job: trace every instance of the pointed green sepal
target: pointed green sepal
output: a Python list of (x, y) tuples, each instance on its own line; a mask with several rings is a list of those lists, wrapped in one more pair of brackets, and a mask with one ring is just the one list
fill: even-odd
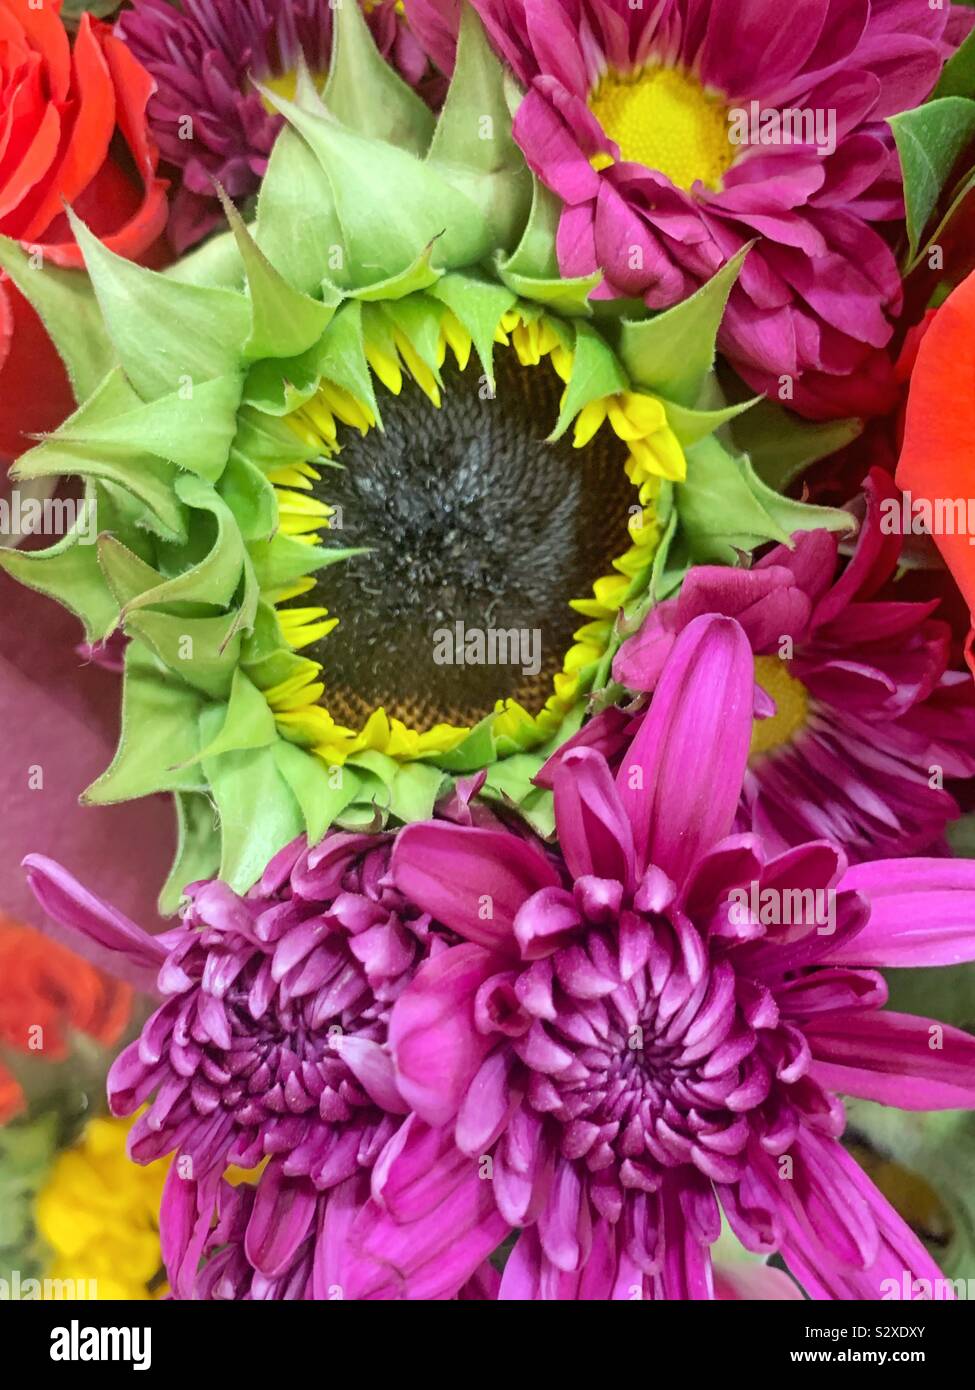
[(736, 563), (740, 551), (750, 551), (771, 540), (788, 545), (793, 532), (823, 528), (850, 531), (857, 525), (851, 514), (829, 508), (808, 506), (775, 493), (757, 478), (746, 456), (734, 457), (713, 437), (702, 440), (688, 451), (687, 481), (674, 486), (675, 504), (679, 514), (681, 535), (691, 563)]
[(752, 409), (764, 398), (758, 397), (714, 409), (694, 409), (676, 404), (661, 397), (661, 402), (666, 412), (668, 423), (682, 446), (688, 447), (723, 427)]
[(495, 268), (503, 284), (519, 298), (549, 307), (554, 312), (571, 318), (591, 316), (592, 311), (589, 296), (602, 280), (602, 273), (597, 271), (588, 276), (566, 279), (561, 276), (555, 252), (556, 238), (561, 207), (555, 196), (535, 179), (529, 217), (519, 244), (511, 255), (498, 254), (495, 258)]
[(445, 272), (432, 266), (432, 259), (436, 245), (435, 237), (421, 252), (410, 266), (400, 274), (362, 289), (352, 291), (353, 297), (367, 302), (401, 299), (415, 292), (428, 289), (436, 284)]
[(813, 463), (847, 446), (859, 436), (863, 429), (863, 421), (853, 419), (814, 422), (802, 419), (771, 400), (761, 399), (735, 422), (731, 429), (735, 444), (748, 455), (755, 471), (762, 481), (779, 492), (784, 492)]
[(59, 429), (55, 438), (62, 442), (126, 448), (138, 453), (145, 452), (167, 460), (212, 482), (219, 477), (237, 428), (236, 418), (241, 396), (241, 377), (234, 375), (188, 385), (182, 390), (155, 399), (107, 419), (88, 423), (76, 416)]
[(743, 248), (704, 285), (690, 297), (674, 307), (651, 318), (622, 322), (619, 337), (620, 357), (635, 386), (658, 392), (676, 404), (692, 407), (697, 405), (701, 389), (714, 364), (717, 334), (729, 295), (751, 245)]
[(116, 625), (118, 610), (99, 567), (94, 538), (87, 525), (80, 522), (46, 551), (0, 550), (0, 567), (20, 583), (56, 600), (82, 621), (87, 641), (92, 642), (104, 639)]
[(153, 654), (138, 643), (129, 643), (125, 653), (125, 678), (123, 688), (121, 732), (118, 748), (110, 767), (82, 794), (83, 803), (101, 806), (163, 791), (190, 790), (204, 786), (200, 772), (190, 764), (199, 748), (197, 726), (203, 698), (161, 665)]
[(250, 332), (250, 310), (245, 297), (228, 290), (187, 284), (137, 265), (114, 254), (74, 215), (69, 213), (117, 357), (133, 386), (145, 400), (153, 400), (193, 384), (231, 375), (240, 368), (241, 347)]
[(40, 260), (8, 237), (0, 236), (0, 265), (38, 314), (64, 363), (77, 402), (85, 401), (116, 362), (116, 352), (107, 331), (90, 281), (81, 271), (64, 269)]
[(470, 274), (456, 272), (445, 276), (428, 292), (449, 309), (469, 334), (489, 384), (494, 389), (493, 355), (496, 332), (504, 314), (517, 303), (517, 296), (504, 286)]
[(429, 146), (435, 123), (431, 110), (378, 51), (359, 4), (340, 4), (333, 9), (334, 28), (330, 69), (322, 100), (330, 112), (344, 125), (362, 135), (386, 141), (421, 157)]
[(175, 793), (173, 797), (177, 816), (177, 848), (172, 867), (159, 897), (158, 906), (160, 913), (165, 916), (175, 913), (179, 907), (184, 891), (188, 884), (216, 877), (220, 862), (220, 843), (219, 828), (214, 807), (208, 795), (196, 793)]
[(452, 79), (425, 162), (476, 205), (493, 231), (493, 246), (505, 250), (514, 247), (523, 230), (532, 203), (532, 177), (513, 135), (504, 69), (488, 43), (481, 21), (471, 5), (462, 6), (456, 59)]
[(296, 130), (286, 127), (277, 138), (269, 160), (268, 171), (259, 193), (255, 233), (257, 243), (268, 259), (292, 286), (306, 293), (317, 291), (326, 276), (341, 287), (348, 284), (343, 236), (328, 177), (315, 153)]
[(318, 757), (280, 738), (272, 750), (275, 760), (301, 809), (309, 842), (315, 845), (350, 804), (357, 800), (362, 791), (362, 780), (352, 766), (335, 767), (327, 766)]
[(617, 394), (628, 389), (629, 383), (615, 354), (602, 337), (588, 323), (580, 322), (576, 327), (575, 347), (571, 374), (556, 427), (549, 436), (549, 443), (559, 439), (582, 409), (592, 401)]
[(285, 358), (300, 355), (318, 342), (334, 311), (334, 304), (323, 303), (292, 287), (266, 257), (249, 232), (236, 208), (227, 198), (222, 189), (218, 189), (223, 207), (239, 249), (246, 273), (252, 319), (250, 334), (241, 348), (244, 356), (249, 362), (267, 358)]
[(125, 626), (127, 635), (144, 642), (168, 668), (194, 688), (217, 700), (228, 699), (235, 670), (239, 663), (243, 638), (237, 612), (211, 617), (186, 617), (148, 610), (129, 612)]
[[(307, 142), (326, 172), (339, 222), (345, 265), (353, 287), (361, 288), (398, 275), (409, 268), (426, 245), (437, 238), (437, 263), (445, 269), (476, 264), (494, 249), (492, 231), (479, 209), (431, 168), (420, 162), (409, 152), (383, 142), (364, 138), (329, 120), (318, 118), (265, 88), (265, 95)], [(377, 225), (376, 208), (394, 208), (396, 215)]]
[[(219, 876), (237, 892), (244, 892), (259, 879), (273, 856), (304, 831), (304, 817), (287, 781), (280, 772), (273, 746), (227, 753), (204, 759), (202, 767), (218, 810), (222, 849)], [(219, 708), (210, 708), (201, 720), (200, 739), (208, 743), (218, 731), (221, 715)]]

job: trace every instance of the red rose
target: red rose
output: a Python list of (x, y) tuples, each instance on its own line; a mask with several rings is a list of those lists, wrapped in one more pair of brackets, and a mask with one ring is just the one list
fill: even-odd
[[(67, 202), (115, 252), (131, 258), (141, 257), (160, 235), (167, 219), (166, 183), (156, 177), (157, 149), (148, 134), (145, 112), (154, 81), (107, 25), (84, 14), (72, 47), (60, 17), (61, 0), (46, 0), (36, 9), (28, 0), (0, 0), (0, 232), (40, 250), (47, 262), (80, 269), (82, 260), (63, 211)], [(54, 428), (73, 407), (73, 399), (62, 364), (32, 309), (9, 282), (0, 283), (0, 454), (12, 459), (29, 444), (24, 435)]]

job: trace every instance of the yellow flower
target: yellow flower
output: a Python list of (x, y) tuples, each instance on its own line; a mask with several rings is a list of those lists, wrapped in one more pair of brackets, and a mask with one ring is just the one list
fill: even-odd
[(77, 1145), (59, 1154), (37, 1199), (36, 1223), (53, 1256), (46, 1278), (58, 1281), (70, 1280), (98, 1299), (144, 1300), (157, 1297), (161, 1291), (162, 1262), (159, 1241), (159, 1209), (169, 1160), (141, 1166), (127, 1158), (126, 1143), (131, 1121), (98, 1117), (89, 1122)]

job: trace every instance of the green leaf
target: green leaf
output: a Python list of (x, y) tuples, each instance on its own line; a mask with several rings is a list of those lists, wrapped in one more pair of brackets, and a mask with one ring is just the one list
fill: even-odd
[(346, 390), (359, 401), (369, 406), (378, 421), (380, 416), (372, 375), (365, 355), (363, 327), (363, 311), (361, 303), (353, 300), (342, 306), (336, 314), (323, 337), (317, 367), (322, 377)]
[(536, 281), (557, 280), (561, 279), (556, 250), (556, 239), (562, 208), (560, 200), (533, 175), (532, 198), (528, 219), (519, 243), (510, 256), (501, 259), (506, 273), (528, 280)]
[(119, 361), (136, 390), (146, 401), (166, 396), (190, 382), (198, 383), (234, 374), (241, 366), (241, 347), (250, 332), (250, 309), (244, 297), (231, 291), (184, 284), (119, 257), (102, 244), (77, 217), (71, 215), (71, 225), (81, 249)]
[(261, 470), (242, 454), (232, 449), (229, 462), (219, 483), (218, 493), (234, 515), (238, 528), (245, 542), (270, 539), (278, 523), (278, 504), (275, 489)]
[(106, 18), (119, 8), (121, 0), (63, 0), (63, 6), (61, 10), (61, 17), (67, 22), (78, 22), (86, 12), (98, 18)]
[(185, 539), (184, 510), (175, 491), (178, 474), (174, 465), (153, 455), (136, 453), (119, 444), (114, 446), (65, 442), (57, 434), (21, 456), (10, 476), (16, 480), (50, 476), (77, 476), (116, 484), (143, 502), (153, 515), (155, 529), (170, 539)]
[(64, 362), (76, 401), (81, 402), (91, 394), (116, 362), (116, 352), (105, 326), (98, 303), (88, 277), (83, 272), (59, 268), (46, 262), (33, 269), (32, 258), (17, 242), (0, 235), (0, 265), (37, 312)]
[(477, 723), (456, 747), (445, 753), (436, 755), (431, 761), (438, 767), (457, 775), (479, 771), (495, 761), (497, 754), (495, 738), (493, 730), (494, 720), (493, 715), (489, 715)]
[(746, 246), (693, 295), (674, 307), (654, 317), (638, 321), (626, 320), (620, 327), (619, 355), (634, 385), (657, 392), (678, 405), (693, 407), (697, 405), (701, 389), (714, 364), (716, 338), (728, 299), (750, 247)]
[(132, 599), (164, 582), (161, 573), (129, 549), (118, 537), (111, 534), (102, 534), (98, 537), (97, 548), (98, 562), (107, 584), (120, 610)]
[(777, 491), (783, 492), (813, 463), (847, 446), (862, 433), (863, 423), (857, 419), (820, 422), (805, 421), (771, 400), (762, 399), (732, 425), (732, 434), (737, 446), (748, 455), (759, 478)]
[(415, 295), (406, 300), (389, 301), (377, 307), (390, 323), (396, 326), (406, 338), (439, 383), (441, 379), (439, 360), (441, 310), (435, 301), (424, 295)]
[(429, 146), (435, 123), (430, 108), (379, 53), (359, 4), (340, 4), (333, 9), (334, 27), (330, 71), (323, 95), (323, 102), (338, 120), (359, 134), (386, 141), (421, 157)]
[(367, 302), (400, 299), (412, 293), (425, 290), (436, 284), (443, 274), (442, 270), (432, 267), (431, 260), (436, 243), (434, 239), (423, 249), (411, 266), (396, 276), (361, 289), (352, 291), (353, 297)]
[(445, 775), (440, 769), (421, 762), (398, 765), (390, 790), (389, 811), (403, 823), (410, 823), (430, 818), (445, 780)]
[(534, 279), (513, 271), (503, 258), (496, 258), (495, 267), (503, 284), (520, 299), (541, 305), (566, 318), (589, 317), (592, 313), (589, 296), (603, 278), (601, 272), (594, 272), (591, 276), (571, 279), (554, 278), (548, 279)]
[(956, 161), (975, 133), (975, 103), (958, 96), (944, 96), (915, 109), (887, 118), (894, 135), (902, 171), (910, 258), (914, 257), (926, 226), (936, 206), (945, 183)]
[(688, 449), (687, 481), (674, 485), (675, 504), (679, 515), (681, 537), (693, 563), (737, 563), (740, 551), (748, 552), (769, 540), (787, 544), (792, 532), (823, 527), (851, 530), (856, 525), (850, 514), (828, 508), (812, 507), (780, 496), (760, 482), (745, 456), (734, 458), (713, 435)]
[(318, 450), (305, 443), (290, 426), (280, 419), (267, 416), (245, 405), (237, 415), (237, 433), (233, 441), (234, 449), (264, 473), (292, 464), (309, 461), (317, 456)]
[(683, 447), (688, 447), (754, 408), (762, 398), (755, 398), (713, 409), (694, 409), (660, 398), (665, 410), (668, 422)]
[(210, 486), (188, 473), (176, 479), (175, 489), (180, 498), (187, 506), (212, 513), (216, 521), (215, 535), (210, 550), (199, 563), (129, 600), (123, 611), (123, 619), (131, 611), (141, 608), (185, 601), (200, 602), (222, 607), (228, 605), (237, 590), (241, 579), (245, 555), (241, 533), (232, 512)]
[[(69, 418), (60, 431), (48, 436), (38, 445), (21, 456), (11, 473), (12, 479), (76, 475), (102, 479), (118, 484), (154, 510), (157, 527), (161, 525), (169, 536), (182, 536), (184, 532), (182, 513), (172, 491), (175, 469), (164, 459), (134, 456), (122, 444), (90, 446), (72, 443), (66, 434), (70, 432), (97, 432), (105, 423), (141, 406), (141, 401), (127, 381), (121, 369), (116, 367), (102, 381), (95, 392)], [(137, 519), (143, 524), (149, 524), (143, 514)]]
[[(905, 278), (915, 270), (933, 247), (940, 246), (944, 235), (975, 187), (975, 170), (971, 170), (951, 192), (949, 206), (933, 230), (925, 239), (925, 244), (919, 248), (913, 259), (909, 260), (904, 270)], [(946, 294), (949, 287), (939, 286), (939, 293)], [(932, 307), (937, 307), (936, 300)]]
[(239, 249), (232, 232), (228, 230), (211, 236), (190, 252), (181, 257), (162, 271), (165, 276), (186, 284), (227, 289), (238, 293), (242, 292), (245, 280), (244, 268)]
[(234, 672), (230, 696), (222, 726), (211, 742), (195, 757), (211, 759), (223, 753), (268, 747), (277, 741), (279, 737), (275, 720), (264, 696), (240, 669)]
[(513, 294), (532, 303), (541, 304), (568, 318), (586, 318), (594, 312), (588, 297), (602, 279), (602, 270), (572, 279), (563, 279), (555, 255), (555, 238), (563, 205), (535, 178), (529, 218), (520, 241), (509, 256), (499, 252), (493, 261), (500, 280)]
[(251, 333), (243, 347), (243, 356), (252, 361), (269, 357), (282, 358), (296, 356), (306, 351), (318, 341), (333, 314), (334, 305), (320, 302), (293, 287), (274, 267), (251, 236), (236, 208), (218, 186), (218, 193), (239, 249), (246, 273), (252, 318)]
[(551, 792), (535, 786), (533, 781), (545, 759), (535, 753), (522, 753), (505, 758), (493, 764), (488, 770), (482, 795), (489, 800), (493, 799), (515, 808), (542, 838), (550, 838), (554, 831), (554, 801)]
[(975, 97), (975, 29), (973, 29), (948, 60), (943, 68), (937, 85), (932, 94), (932, 100), (951, 96), (967, 98)]
[(148, 610), (139, 610), (128, 614), (125, 627), (128, 635), (145, 643), (165, 665), (196, 689), (215, 699), (222, 700), (228, 698), (234, 673), (239, 661), (243, 637), (237, 612), (210, 617), (186, 617)]
[(629, 383), (615, 354), (598, 332), (587, 323), (581, 322), (577, 325), (572, 370), (556, 426), (548, 438), (550, 443), (560, 438), (581, 410), (592, 401), (616, 394), (628, 389)]
[(289, 586), (295, 581), (329, 565), (365, 552), (361, 549), (335, 550), (317, 546), (312, 546), (279, 532), (270, 542), (257, 542), (248, 547), (261, 592), (268, 593)]

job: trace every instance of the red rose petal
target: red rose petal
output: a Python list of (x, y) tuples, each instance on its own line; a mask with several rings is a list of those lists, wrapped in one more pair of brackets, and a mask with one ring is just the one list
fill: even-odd
[(73, 51), (74, 80), (72, 95), (75, 99), (77, 114), (65, 149), (41, 201), (21, 234), (24, 239), (38, 239), (62, 209), (62, 201), (72, 203), (85, 188), (106, 159), (115, 126), (116, 111), (115, 92), (108, 65), (93, 34), (89, 14), (82, 18)]

